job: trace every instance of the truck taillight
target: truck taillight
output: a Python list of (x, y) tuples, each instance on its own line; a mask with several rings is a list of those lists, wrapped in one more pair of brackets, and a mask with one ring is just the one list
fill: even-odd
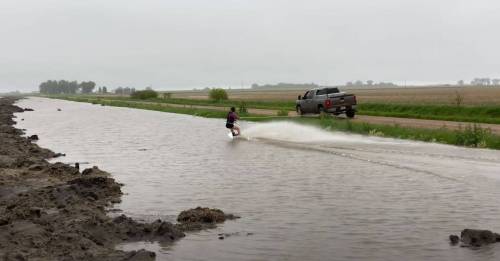
[(328, 99), (326, 100), (325, 100), (324, 104), (325, 108), (327, 108), (331, 107), (332, 103), (332, 101)]

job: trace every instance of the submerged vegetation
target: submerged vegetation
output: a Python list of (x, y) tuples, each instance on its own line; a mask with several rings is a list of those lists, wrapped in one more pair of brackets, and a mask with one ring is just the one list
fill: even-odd
[[(445, 128), (437, 129), (427, 129), (403, 127), (396, 125), (383, 125), (354, 122), (347, 119), (339, 119), (326, 114), (321, 115), (317, 118), (303, 117), (279, 117), (274, 116), (264, 117), (261, 115), (254, 115), (244, 112), (239, 113), (245, 121), (263, 121), (284, 120), (313, 125), (329, 130), (343, 131), (366, 135), (423, 141), (471, 147), (500, 149), (500, 136), (491, 133), (490, 129), (485, 129), (476, 124), (469, 124), (458, 130), (453, 131)], [(224, 110), (218, 110), (199, 108), (194, 108), (189, 105), (172, 107), (167, 104), (142, 102), (123, 100), (118, 99), (114, 100), (79, 97), (56, 97), (61, 99), (120, 107), (126, 107), (192, 115), (197, 116), (211, 118), (225, 118), (228, 113)]]

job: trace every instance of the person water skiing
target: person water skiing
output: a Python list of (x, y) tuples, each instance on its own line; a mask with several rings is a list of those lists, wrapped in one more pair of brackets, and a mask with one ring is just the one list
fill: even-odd
[[(237, 136), (240, 135), (240, 131), (239, 127), (235, 125), (236, 120), (240, 119), (239, 118), (239, 117), (235, 111), (235, 107), (231, 107), (230, 111), (227, 116), (226, 128), (230, 129), (233, 136)], [(236, 134), (235, 132), (236, 130)]]

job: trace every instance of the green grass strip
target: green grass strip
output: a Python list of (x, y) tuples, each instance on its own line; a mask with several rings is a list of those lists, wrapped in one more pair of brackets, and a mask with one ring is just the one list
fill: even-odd
[(495, 106), (491, 105), (487, 106), (476, 106), (472, 107), (445, 105), (419, 105), (397, 104), (366, 103), (358, 105), (359, 114), (378, 116), (384, 116), (408, 118), (426, 119), (469, 122), (500, 124), (500, 106)]
[(324, 129), (328, 129), (348, 132), (366, 135), (384, 137), (431, 142), (470, 147), (481, 148), (500, 149), (500, 136), (492, 134), (490, 130), (482, 128), (476, 124), (470, 124), (459, 130), (450, 130), (445, 128), (435, 129), (427, 129), (403, 127), (396, 125), (388, 125), (361, 123), (327, 116), (318, 119), (310, 118), (298, 118), (294, 121), (318, 126)]
[[(491, 105), (485, 106), (464, 106), (442, 105), (424, 105), (402, 104), (361, 103), (357, 105), (358, 114), (363, 115), (391, 117), (426, 119), (466, 122), (500, 124), (500, 106)], [(254, 101), (250, 100), (246, 101), (232, 100), (214, 101), (208, 100), (188, 99), (172, 98), (168, 99), (156, 98), (142, 101), (149, 102), (164, 103), (184, 105), (199, 105), (206, 106), (227, 107), (234, 106), (238, 108), (242, 107), (251, 108), (277, 110), (283, 112), (295, 110), (295, 102), (290, 100), (276, 101)], [(83, 99), (81, 98), (129, 101), (135, 101), (128, 97), (104, 96), (69, 96), (73, 99)]]

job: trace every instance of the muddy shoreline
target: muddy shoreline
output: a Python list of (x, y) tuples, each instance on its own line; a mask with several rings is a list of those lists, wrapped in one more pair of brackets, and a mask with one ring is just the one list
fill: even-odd
[[(59, 155), (47, 149), (41, 148), (35, 144), (33, 139), (23, 137), (24, 132), (13, 127), (15, 123), (13, 114), (25, 110), (14, 105), (16, 98), (0, 98), (0, 259), (6, 260), (155, 260), (155, 253), (144, 250), (126, 252), (115, 249), (116, 244), (124, 242), (149, 241), (172, 242), (185, 236), (184, 231), (212, 228), (215, 224), (235, 216), (222, 214), (222, 219), (218, 210), (214, 213), (209, 209), (195, 209), (194, 216), (200, 214), (202, 218), (179, 219), (179, 225), (159, 220), (150, 223), (141, 223), (123, 215), (113, 218), (107, 215), (107, 208), (120, 201), (122, 184), (118, 183), (106, 172), (95, 167), (81, 171), (73, 166), (61, 163), (50, 163), (46, 160)], [(218, 218), (207, 218), (202, 215), (212, 215), (217, 212)]]

